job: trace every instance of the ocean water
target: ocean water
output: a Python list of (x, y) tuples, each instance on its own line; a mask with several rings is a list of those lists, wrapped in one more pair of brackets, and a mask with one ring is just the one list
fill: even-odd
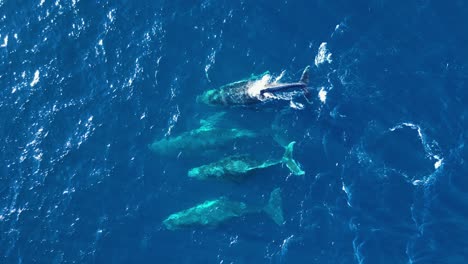
[[(0, 0), (0, 154), (0, 263), (425, 263), (467, 263), (468, 259), (468, 135), (468, 28), (466, 24), (468, 5), (465, 1), (320, 1), (104, 1), (56, 0), (18, 1)], [(307, 64), (311, 66), (312, 104), (300, 109), (287, 104), (261, 109), (220, 109), (201, 105), (194, 99), (202, 92), (267, 70), (277, 75), (284, 71), (286, 80), (296, 81)], [(169, 231), (161, 223), (168, 215), (208, 199), (224, 196), (255, 205), (265, 203), (271, 190), (278, 187), (282, 190), (285, 223), (279, 227), (264, 215), (250, 215), (230, 221), (217, 228), (199, 228)], [(271, 157), (281, 156), (282, 148), (271, 136), (296, 142), (294, 156), (306, 172), (304, 177), (291, 176), (282, 166), (267, 169), (241, 183), (190, 180), (187, 176), (187, 169), (239, 151)], [(244, 146), (232, 144), (214, 152), (203, 150), (193, 156), (183, 152), (173, 158), (151, 153), (147, 146), (154, 140), (174, 136), (198, 127), (200, 120), (225, 110), (225, 119), (240, 127), (251, 129), (264, 136)]]

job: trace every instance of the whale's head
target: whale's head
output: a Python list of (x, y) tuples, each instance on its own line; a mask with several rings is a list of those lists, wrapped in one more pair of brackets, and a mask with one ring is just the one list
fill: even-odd
[(177, 223), (173, 217), (168, 217), (170, 218), (165, 219), (163, 222), (164, 227), (169, 230), (176, 230), (177, 228)]
[(197, 97), (197, 102), (199, 103), (203, 103), (205, 104), (214, 106), (225, 105), (227, 104), (225, 99), (223, 95), (222, 96), (222, 91), (218, 89), (213, 89), (206, 91)]

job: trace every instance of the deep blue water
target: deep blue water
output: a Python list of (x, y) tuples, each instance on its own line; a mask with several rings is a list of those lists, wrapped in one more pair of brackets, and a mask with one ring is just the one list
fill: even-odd
[[(468, 124), (468, 28), (466, 24), (468, 5), (463, 1), (244, 1), (62, 1), (0, 1), (0, 148), (0, 258), (2, 263), (468, 263), (468, 149), (466, 145)], [(314, 95), (313, 104), (299, 110), (284, 105), (271, 109), (227, 109), (227, 114), (236, 124), (266, 135), (244, 148), (245, 152), (274, 156), (281, 152), (281, 147), (271, 140), (272, 123), (282, 131), (281, 137), (296, 141), (295, 157), (307, 174), (303, 177), (290, 176), (285, 168), (277, 167), (266, 170), (243, 183), (202, 182), (187, 179), (187, 169), (212, 161), (206, 156), (163, 157), (149, 151), (148, 144), (167, 135), (174, 136), (197, 127), (200, 120), (220, 110), (195, 103), (195, 97), (204, 91), (267, 70), (277, 75), (286, 69), (286, 79), (297, 80), (306, 65), (312, 65), (311, 85)], [(282, 188), (285, 224), (279, 227), (263, 215), (252, 215), (228, 222), (216, 229), (165, 230), (161, 223), (169, 214), (222, 195), (251, 204), (266, 203), (269, 192), (276, 187)], [(229, 155), (238, 146), (229, 146), (218, 151), (215, 156)], [(319, 56), (320, 46), (325, 58)]]

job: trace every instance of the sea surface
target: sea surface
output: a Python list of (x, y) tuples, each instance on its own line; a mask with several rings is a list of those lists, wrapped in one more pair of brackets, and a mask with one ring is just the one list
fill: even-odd
[[(464, 1), (317, 0), (307, 1), (232, 1), (228, 0), (180, 1), (37, 0), (31, 1), (0, 0), (0, 263), (398, 263), (425, 264), (468, 263), (468, 26), (468, 3)], [(268, 71), (276, 76), (285, 70), (284, 81), (297, 81), (306, 65), (311, 65), (310, 86), (313, 104), (286, 103), (263, 108), (216, 108), (197, 103), (196, 97), (203, 92), (246, 77)], [(227, 222), (216, 228), (190, 228), (174, 231), (167, 230), (161, 223), (170, 214), (221, 196), (255, 206), (266, 204), (270, 191), (279, 187), (282, 193), (285, 222), (280, 227), (263, 214), (252, 214)], [(233, 143), (220, 149), (166, 156), (151, 152), (148, 146), (155, 140), (173, 137), (200, 127), (200, 122), (224, 110), (223, 118), (234, 127), (252, 130), (263, 136), (243, 146)], [(291, 175), (284, 166), (276, 166), (259, 172), (243, 182), (198, 181), (187, 177), (187, 170), (239, 152), (273, 158), (282, 156), (281, 143), (296, 141), (294, 156), (306, 173), (303, 177)]]

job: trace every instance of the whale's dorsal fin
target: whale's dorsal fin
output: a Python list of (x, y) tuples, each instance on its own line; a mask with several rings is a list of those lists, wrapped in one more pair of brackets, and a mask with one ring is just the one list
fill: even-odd
[(309, 80), (309, 76), (310, 66), (307, 66), (304, 70), (301, 77), (300, 81), (301, 83), (308, 84)]

